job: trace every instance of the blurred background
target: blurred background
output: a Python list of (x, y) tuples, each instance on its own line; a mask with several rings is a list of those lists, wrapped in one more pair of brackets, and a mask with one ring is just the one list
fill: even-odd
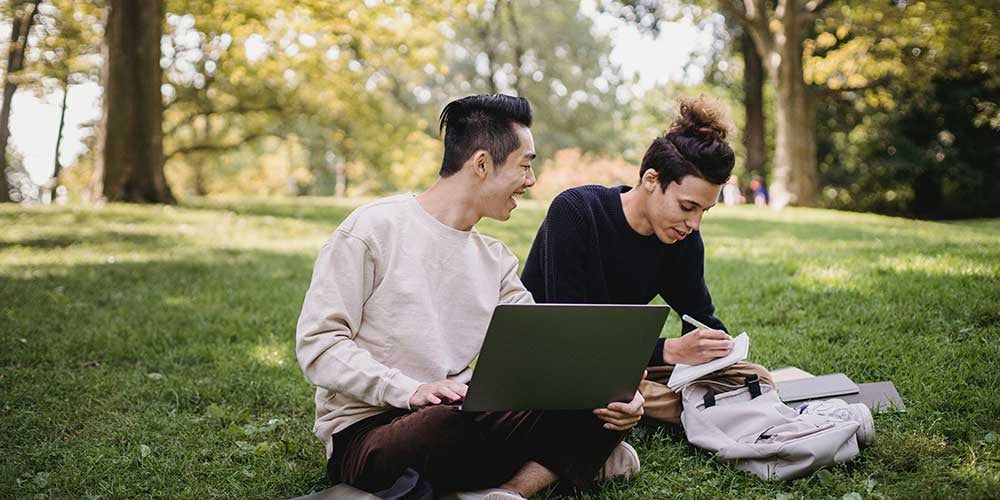
[(0, 45), (5, 80), (0, 120), (0, 201), (27, 203), (138, 202), (173, 203), (205, 195), (359, 197), (422, 189), (434, 181), (442, 154), (437, 119), (443, 104), (463, 95), (500, 92), (528, 97), (534, 107), (538, 183), (530, 195), (545, 202), (565, 188), (587, 183), (634, 184), (644, 148), (674, 119), (676, 96), (706, 93), (723, 101), (731, 112), (738, 159), (726, 202), (826, 207), (934, 219), (1000, 216), (1000, 4), (995, 0), (633, 0), (458, 0), (431, 2), (412, 0), (142, 0), (1, 0)]

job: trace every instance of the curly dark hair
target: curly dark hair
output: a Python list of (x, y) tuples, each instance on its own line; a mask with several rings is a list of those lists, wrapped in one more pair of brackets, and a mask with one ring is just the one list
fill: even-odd
[(731, 127), (725, 112), (719, 102), (702, 95), (697, 97), (682, 97), (678, 99), (679, 115), (665, 133), (654, 140), (645, 153), (640, 167), (640, 179), (647, 170), (652, 169), (657, 172), (660, 185), (665, 191), (671, 182), (680, 182), (685, 176), (693, 175), (716, 185), (723, 185), (730, 176), (735, 160), (735, 153), (725, 139)]

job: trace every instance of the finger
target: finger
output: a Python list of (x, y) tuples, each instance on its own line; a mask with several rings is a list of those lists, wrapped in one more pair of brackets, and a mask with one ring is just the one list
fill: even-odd
[(452, 390), (458, 394), (463, 398), (467, 395), (468, 386), (465, 384), (455, 382), (452, 387)]
[(729, 340), (715, 340), (703, 339), (699, 341), (698, 345), (701, 350), (706, 351), (718, 350), (721, 351), (723, 350), (728, 352), (733, 347), (733, 342)]
[(648, 370), (644, 369), (644, 371), (642, 377), (643, 380), (647, 379), (648, 375)]
[(699, 329), (698, 332), (700, 338), (705, 339), (731, 340), (731, 338), (726, 332), (722, 330), (706, 329)]
[(644, 412), (644, 406), (645, 400), (640, 396), (627, 405), (627, 409), (626, 412), (633, 415), (642, 415)]
[(431, 405), (436, 405), (441, 403), (441, 400), (433, 394), (428, 394), (425, 399), (426, 399), (427, 403)]
[(602, 420), (607, 421), (614, 421), (626, 419), (632, 417), (632, 415), (623, 412), (613, 411), (607, 410), (605, 409), (600, 412), (595, 414)]
[(629, 404), (621, 402), (611, 402), (607, 407), (607, 409), (614, 412), (618, 412), (623, 413), (628, 412), (629, 408)]
[(627, 424), (621, 425), (608, 424), (608, 423), (604, 424), (604, 428), (609, 430), (622, 431), (627, 431), (635, 427), (638, 423), (638, 421), (634, 422), (628, 423)]
[(447, 388), (440, 388), (435, 394), (439, 396), (451, 401), (457, 401), (463, 398), (457, 393)]
[(601, 418), (604, 422), (613, 424), (614, 425), (625, 425), (630, 422), (637, 421), (640, 419), (638, 416), (628, 415), (619, 415), (612, 417), (603, 417)]

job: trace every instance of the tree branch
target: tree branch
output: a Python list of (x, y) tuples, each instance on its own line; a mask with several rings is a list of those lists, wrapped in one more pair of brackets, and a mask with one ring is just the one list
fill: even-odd
[(192, 120), (199, 116), (224, 115), (227, 114), (246, 114), (258, 112), (279, 112), (285, 109), (277, 103), (270, 103), (266, 105), (257, 107), (241, 104), (229, 109), (213, 110), (200, 110), (189, 114), (180, 119), (172, 126), (164, 132), (164, 136), (169, 136), (185, 126), (191, 124)]
[(867, 84), (851, 87), (844, 87), (833, 89), (826, 86), (821, 87), (822, 91), (832, 94), (836, 94), (848, 92), (855, 92), (873, 89), (874, 88), (880, 87), (888, 83), (889, 78), (883, 77), (869, 81)]
[(179, 148), (165, 155), (164, 160), (165, 162), (178, 155), (184, 155), (197, 152), (218, 152), (229, 151), (240, 148), (248, 143), (260, 138), (269, 136), (278, 137), (282, 137), (281, 133), (271, 132), (255, 132), (242, 138), (242, 140), (224, 144), (220, 143), (208, 143), (196, 144)]
[(836, 0), (810, 0), (803, 5), (803, 11), (810, 14), (817, 13), (828, 6)]

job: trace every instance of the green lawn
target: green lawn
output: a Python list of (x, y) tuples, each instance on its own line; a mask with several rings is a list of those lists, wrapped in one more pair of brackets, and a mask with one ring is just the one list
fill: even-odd
[[(0, 206), (0, 497), (102, 498), (175, 497), (284, 498), (324, 488), (322, 447), (312, 434), (312, 392), (294, 358), (294, 327), (319, 246), (356, 204), (320, 199), (285, 200), (194, 200), (179, 208), (113, 205), (102, 208)], [(1000, 486), (1000, 221), (937, 223), (820, 210), (792, 209), (781, 213), (720, 207), (711, 211), (702, 225), (707, 249), (707, 278), (720, 315), (734, 331), (747, 330), (753, 338), (752, 360), (773, 368), (792, 364), (814, 373), (845, 372), (857, 382), (894, 380), (910, 412), (876, 416), (877, 444), (852, 464), (789, 483), (766, 483), (716, 463), (708, 453), (689, 447), (677, 433), (640, 429), (632, 438), (645, 462), (640, 477), (609, 483), (591, 498), (745, 497), (824, 498), (998, 497)], [(483, 222), (479, 229), (508, 243), (523, 260), (545, 208), (527, 202), (508, 223)], [(672, 317), (665, 330), (673, 336), (679, 327)]]

